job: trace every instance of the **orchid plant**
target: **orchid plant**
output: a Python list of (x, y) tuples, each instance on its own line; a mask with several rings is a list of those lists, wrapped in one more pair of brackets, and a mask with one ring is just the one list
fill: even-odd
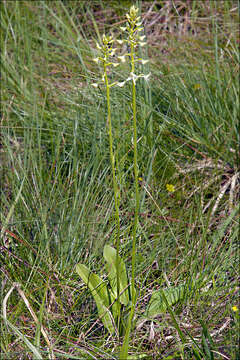
[[(136, 98), (136, 81), (140, 78), (144, 78), (147, 82), (151, 74), (136, 74), (135, 72), (137, 63), (144, 65), (149, 61), (138, 57), (138, 48), (146, 45), (145, 39), (145, 35), (142, 35), (143, 27), (138, 15), (139, 9), (133, 5), (127, 15), (126, 13), (126, 25), (121, 28), (122, 33), (127, 37), (116, 41), (120, 45), (126, 44), (129, 51), (117, 57), (120, 62), (130, 62), (131, 68), (130, 74), (125, 81), (116, 81), (111, 83), (109, 79), (109, 75), (111, 67), (117, 67), (120, 63), (115, 61), (115, 57), (117, 49), (114, 45), (114, 40), (112, 36), (103, 35), (101, 44), (97, 42), (96, 46), (99, 51), (99, 56), (93, 59), (96, 63), (100, 65), (102, 69), (102, 76), (100, 81), (92, 84), (95, 88), (105, 84), (107, 104), (107, 120), (109, 140), (109, 147), (114, 195), (115, 210), (116, 236), (115, 242), (116, 246), (116, 300), (117, 308), (114, 312), (118, 330), (121, 316), (121, 296), (120, 292), (121, 288), (120, 260), (120, 218), (119, 214), (120, 192), (117, 181), (115, 166), (115, 159), (113, 147), (113, 140), (111, 114), (110, 91), (111, 87), (115, 86), (122, 87), (128, 82), (132, 81), (132, 98), (131, 103), (133, 118), (133, 138), (135, 193), (135, 213), (132, 234), (132, 263), (131, 286), (130, 292), (132, 297), (131, 302), (131, 309), (122, 350), (121, 357), (127, 358), (128, 347), (132, 321), (134, 316), (136, 304), (135, 277), (136, 257), (137, 230), (139, 213), (140, 198), (138, 184), (138, 175), (139, 171), (138, 167), (137, 144), (137, 121)], [(81, 272), (78, 273), (82, 278)]]
[[(133, 326), (137, 299), (137, 294), (135, 280), (137, 235), (140, 202), (139, 185), (138, 183), (141, 178), (139, 176), (137, 142), (137, 120), (136, 97), (136, 81), (141, 78), (149, 80), (150, 74), (136, 74), (136, 68), (138, 63), (144, 65), (149, 61), (138, 57), (138, 51), (139, 47), (146, 45), (145, 38), (142, 34), (143, 28), (142, 24), (138, 15), (138, 8), (131, 6), (129, 14), (126, 14), (127, 21), (125, 26), (121, 27), (122, 34), (127, 37), (116, 41), (119, 45), (125, 44), (129, 50), (121, 56), (115, 56), (119, 49), (114, 46), (115, 42), (112, 36), (103, 35), (101, 44), (97, 43), (97, 48), (99, 52), (99, 56), (93, 59), (97, 63), (101, 66), (102, 70), (101, 80), (91, 85), (96, 88), (104, 84), (105, 88), (107, 103), (107, 121), (109, 140), (109, 149), (112, 173), (112, 178), (114, 194), (116, 235), (114, 241), (116, 249), (108, 245), (104, 246), (103, 256), (106, 262), (107, 277), (109, 281), (104, 280), (96, 274), (92, 272), (83, 264), (79, 264), (75, 267), (77, 272), (90, 290), (98, 308), (99, 316), (105, 327), (111, 335), (116, 334), (119, 336), (124, 335), (123, 343), (120, 350), (119, 359), (131, 359), (128, 355), (130, 333)], [(132, 96), (131, 103), (133, 123), (134, 180), (135, 190), (135, 212), (132, 230), (132, 266), (130, 280), (123, 260), (120, 256), (120, 217), (119, 213), (120, 197), (120, 190), (118, 184), (115, 166), (115, 158), (113, 146), (113, 139), (111, 115), (111, 101), (110, 91), (113, 86), (123, 87), (129, 80), (132, 84)], [(152, 319), (156, 316), (168, 310), (172, 315), (173, 319), (175, 319), (170, 307), (185, 297), (186, 291), (193, 291), (196, 286), (194, 281), (187, 286), (181, 285), (158, 290), (153, 293), (146, 310), (140, 320), (142, 322)], [(130, 62), (131, 68), (130, 74), (125, 81), (116, 81), (111, 83), (109, 76), (112, 67), (116, 67), (121, 63)], [(171, 184), (167, 184), (167, 191), (174, 192), (176, 188)]]
[[(137, 75), (135, 72), (136, 64), (140, 62), (143, 66), (149, 61), (138, 57), (138, 48), (146, 45), (145, 39), (146, 39), (145, 35), (142, 35), (143, 27), (138, 14), (139, 10), (135, 6), (131, 6), (129, 14), (126, 14), (127, 21), (125, 26), (119, 28), (127, 37), (116, 41), (119, 45), (126, 44), (129, 51), (117, 57), (120, 62), (130, 61), (131, 66), (131, 70), (129, 75), (125, 81), (110, 83), (108, 75), (110, 66), (115, 67), (120, 64), (114, 60), (117, 49), (114, 45), (114, 41), (112, 36), (107, 36), (104, 34), (102, 38), (102, 44), (97, 43), (96, 45), (101, 55), (93, 59), (94, 61), (102, 66), (103, 72), (100, 83), (93, 83), (92, 86), (97, 87), (101, 85), (101, 83), (105, 84), (107, 102), (108, 116), (107, 120), (108, 124), (109, 142), (109, 146), (112, 172), (112, 176), (114, 193), (116, 230), (117, 266), (117, 294), (119, 299), (120, 284), (119, 271), (120, 235), (120, 223), (119, 212), (120, 192), (117, 183), (115, 165), (115, 159), (113, 149), (113, 141), (111, 115), (110, 92), (110, 88), (114, 86), (123, 87), (127, 82), (132, 81), (132, 99), (131, 103), (133, 118), (133, 137), (134, 159), (135, 198), (135, 212), (132, 236), (132, 265), (131, 288), (132, 294), (137, 294), (134, 292), (135, 284), (136, 250), (136, 240), (140, 199), (138, 185), (138, 176), (137, 147), (137, 122), (136, 99), (136, 82), (139, 78), (143, 78), (148, 82), (150, 75), (150, 73), (146, 75), (142, 73)], [(131, 314), (129, 318), (130, 320), (129, 324), (130, 324), (134, 315), (134, 310), (136, 302), (136, 298), (134, 296)], [(118, 300), (119, 318), (120, 316), (120, 303)]]

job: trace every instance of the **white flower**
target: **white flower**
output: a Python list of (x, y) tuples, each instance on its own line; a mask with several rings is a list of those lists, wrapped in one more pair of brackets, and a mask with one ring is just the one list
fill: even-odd
[(126, 81), (122, 82), (119, 82), (116, 84), (117, 86), (122, 87), (124, 86)]
[(93, 58), (93, 61), (98, 64), (99, 62), (99, 58)]
[(139, 42), (139, 45), (142, 46), (146, 45), (148, 43), (144, 42)]
[(142, 36), (141, 37), (140, 35), (139, 40), (142, 41), (147, 37), (144, 35)]
[(141, 63), (144, 65), (150, 61), (146, 59), (143, 59), (142, 58)]
[(132, 79), (135, 85), (137, 79), (138, 79), (139, 76), (138, 76), (131, 72), (130, 75), (130, 79)]
[(126, 31), (126, 27), (121, 27), (120, 25), (120, 29), (123, 31)]
[(91, 85), (96, 88), (98, 87), (98, 84), (96, 83), (92, 83)]
[(124, 42), (123, 40), (116, 40), (118, 44), (122, 45)]
[(114, 56), (116, 51), (117, 51), (117, 48), (116, 48), (112, 49), (112, 50), (110, 54), (112, 56)]
[(100, 51), (101, 47), (98, 42), (96, 42), (96, 46)]
[(118, 56), (119, 60), (124, 63), (125, 61), (126, 63), (125, 55), (121, 55), (123, 56)]
[(148, 81), (151, 74), (151, 73), (148, 74), (143, 76), (146, 81)]
[(119, 66), (119, 63), (112, 63), (113, 67), (115, 67)]

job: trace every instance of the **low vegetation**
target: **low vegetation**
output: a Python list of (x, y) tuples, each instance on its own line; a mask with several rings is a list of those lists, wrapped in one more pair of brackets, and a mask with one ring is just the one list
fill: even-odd
[[(239, 159), (239, 63), (238, 2), (233, 0), (217, 1), (84, 1), (5, 1), (1, 1), (1, 147), (0, 151), (1, 203), (1, 359), (239, 359), (239, 250), (238, 243), (240, 174)], [(126, 15), (133, 16), (135, 8), (139, 38), (127, 38)], [(100, 59), (104, 45), (111, 49), (111, 63), (119, 65), (109, 67)], [(131, 41), (139, 41), (132, 50)]]

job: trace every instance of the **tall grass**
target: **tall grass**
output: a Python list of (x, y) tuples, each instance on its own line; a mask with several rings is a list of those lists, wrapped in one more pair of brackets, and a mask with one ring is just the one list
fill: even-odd
[[(117, 359), (120, 343), (116, 337), (109, 337), (98, 318), (95, 306), (88, 291), (73, 270), (78, 262), (84, 263), (96, 272), (102, 273), (102, 248), (115, 237), (114, 204), (107, 124), (106, 98), (102, 90), (90, 86), (98, 77), (99, 69), (92, 60), (95, 56), (95, 41), (104, 33), (119, 37), (118, 20), (123, 25), (128, 4), (76, 1), (3, 2), (1, 4), (1, 59), (2, 69), (1, 105), (2, 109), (1, 130), (0, 174), (1, 178), (1, 296), (3, 301), (15, 282), (19, 283), (39, 321), (37, 325), (24, 302), (15, 289), (4, 303), (8, 325), (1, 326), (1, 353), (6, 357), (32, 357), (32, 351), (44, 358), (49, 357), (48, 346), (39, 329), (40, 323), (47, 332), (55, 358)], [(185, 284), (185, 296), (179, 303), (155, 319), (138, 323), (132, 327), (128, 353), (134, 357), (145, 354), (152, 358), (192, 359), (197, 353), (202, 358), (238, 358), (238, 342), (239, 316), (234, 306), (238, 306), (238, 243), (239, 156), (238, 152), (239, 136), (237, 116), (239, 111), (237, 1), (216, 2), (200, 1), (188, 3), (182, 9), (179, 1), (157, 3), (149, 11), (151, 4), (142, 0), (141, 12), (147, 37), (152, 77), (149, 88), (141, 78), (136, 85), (136, 101), (138, 138), (139, 194), (141, 198), (137, 234), (138, 244), (136, 252), (135, 285), (139, 291), (135, 313), (140, 318), (153, 291), (173, 285)], [(135, 209), (134, 180), (134, 154), (131, 141), (133, 131), (131, 101), (131, 86), (127, 84), (123, 89), (111, 88), (112, 125), (115, 136), (113, 142), (121, 203), (119, 208), (121, 256), (125, 261), (130, 275), (132, 246), (131, 227)], [(130, 70), (124, 62), (114, 70), (113, 76), (123, 81)], [(191, 31), (184, 30), (183, 18), (188, 19)], [(174, 184), (175, 190), (172, 194), (167, 191), (166, 184)], [(193, 279), (196, 283), (196, 289), (189, 287)]]

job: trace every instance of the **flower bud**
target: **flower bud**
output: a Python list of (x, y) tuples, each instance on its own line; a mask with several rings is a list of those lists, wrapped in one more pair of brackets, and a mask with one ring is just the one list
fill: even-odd
[(135, 19), (137, 17), (138, 11), (138, 7), (137, 9), (134, 5), (132, 6), (131, 6), (129, 14), (130, 14), (131, 19)]

